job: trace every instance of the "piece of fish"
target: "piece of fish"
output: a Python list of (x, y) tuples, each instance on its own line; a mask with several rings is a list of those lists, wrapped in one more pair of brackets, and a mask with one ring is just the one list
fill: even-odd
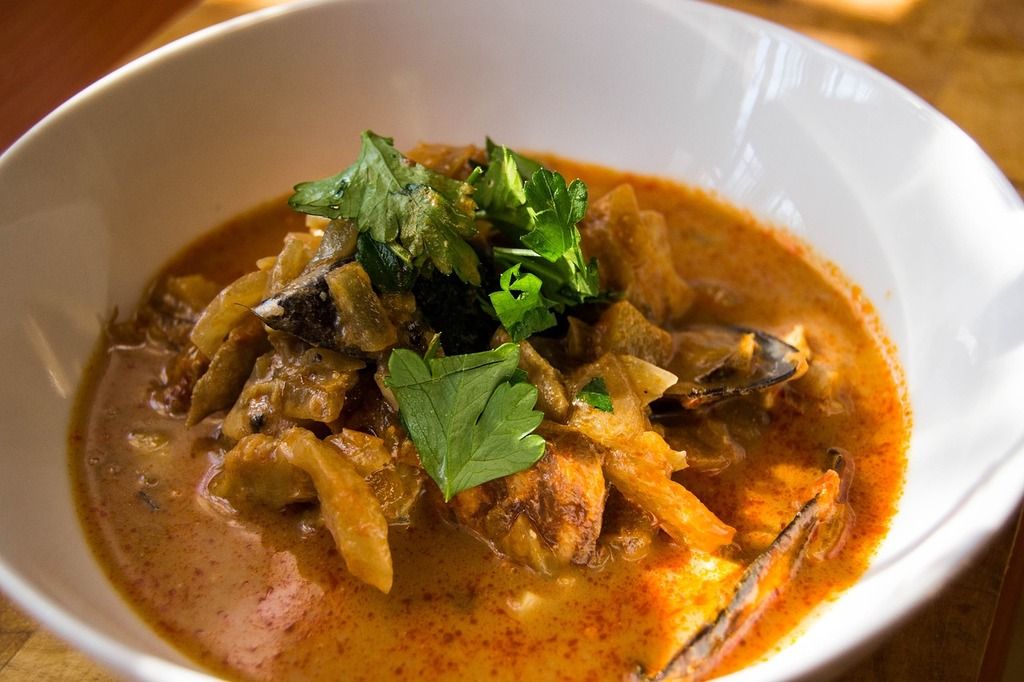
[(546, 422), (542, 429), (548, 445), (545, 454), (533, 467), (464, 491), (452, 499), (451, 508), (459, 524), (488, 543), (498, 553), (549, 575), (567, 564), (586, 564), (594, 558), (601, 529), (607, 488), (602, 471), (602, 449), (578, 432)]
[(291, 334), (314, 346), (336, 349), (338, 341), (338, 312), (328, 286), (326, 276), (330, 271), (343, 265), (348, 259), (339, 259), (321, 263), (297, 277), (276, 294), (258, 303), (252, 310), (268, 327)]

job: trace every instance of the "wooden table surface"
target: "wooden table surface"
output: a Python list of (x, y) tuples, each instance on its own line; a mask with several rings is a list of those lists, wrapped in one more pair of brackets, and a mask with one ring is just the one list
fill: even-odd
[[(720, 0), (722, 4), (784, 24), (875, 66), (923, 97), (971, 134), (1017, 187), (1024, 193), (1024, 0)], [(7, 146), (53, 107), (118, 64), (199, 28), (271, 4), (276, 0), (0, 0), (0, 150)], [(1013, 550), (1019, 521), (1015, 517), (955, 582), (892, 634), (881, 647), (842, 677), (843, 682), (911, 680), (949, 681), (972, 680), (1024, 680), (1024, 611), (1019, 607), (1024, 573), (1024, 541)], [(112, 677), (28, 618), (0, 594), (0, 682), (58, 682), (108, 680)]]

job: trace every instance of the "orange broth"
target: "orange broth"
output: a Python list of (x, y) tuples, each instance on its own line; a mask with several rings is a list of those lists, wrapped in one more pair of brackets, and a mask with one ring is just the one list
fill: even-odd
[[(851, 584), (864, 571), (893, 514), (902, 484), (910, 418), (900, 374), (870, 305), (843, 276), (791, 236), (764, 227), (749, 216), (701, 192), (674, 183), (550, 157), (548, 163), (568, 178), (582, 177), (593, 200), (624, 181), (633, 184), (642, 207), (665, 213), (677, 269), (699, 292), (688, 320), (741, 324), (782, 335), (797, 322), (805, 325), (816, 358), (836, 369), (844, 411), (832, 414), (782, 403), (769, 412), (743, 401), (716, 409), (745, 449), (745, 457), (715, 476), (686, 469), (675, 477), (737, 531), (737, 563), (710, 566), (662, 534), (653, 552), (635, 563), (615, 557), (599, 568), (573, 567), (551, 579), (502, 559), (481, 542), (423, 510), (408, 527), (392, 527), (389, 536), (395, 563), (394, 587), (388, 596), (350, 576), (328, 533), (309, 522), (309, 514), (265, 512), (257, 518), (229, 516), (204, 494), (206, 480), (224, 447), (215, 441), (216, 417), (187, 430), (182, 421), (152, 411), (147, 393), (171, 354), (151, 346), (102, 346), (83, 386), (71, 434), (71, 467), (83, 528), (111, 580), (149, 625), (200, 664), (225, 677), (256, 680), (469, 679), (520, 680), (548, 679), (619, 680), (640, 665), (653, 672), (722, 605), (744, 564), (755, 555), (744, 540), (783, 529), (822, 472), (822, 453), (831, 446), (847, 449), (857, 466), (849, 500), (856, 518), (839, 553), (826, 561), (808, 561), (718, 670), (725, 673), (762, 657), (814, 607)], [(277, 252), (285, 232), (302, 228), (303, 220), (280, 201), (240, 217), (202, 238), (168, 263), (164, 273), (203, 273), (223, 285), (251, 268), (256, 258)], [(685, 436), (667, 430), (666, 438), (674, 447), (686, 447)]]

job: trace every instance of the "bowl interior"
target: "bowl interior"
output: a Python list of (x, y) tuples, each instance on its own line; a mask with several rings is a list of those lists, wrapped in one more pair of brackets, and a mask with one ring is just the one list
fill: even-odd
[(736, 679), (809, 673), (852, 653), (939, 586), (1004, 519), (1024, 489), (1021, 410), (1024, 405), (1024, 224), (1020, 201), (993, 165), (961, 131), (883, 76), (786, 30), (714, 7), (657, 0), (610, 4), (596, 11), (583, 1), (499, 3), (352, 0), (269, 10), (202, 33), (133, 63), (65, 105), (0, 158), (0, 279), (7, 311), (0, 321), (0, 345), (9, 361), (0, 394), (0, 585), (62, 635), (124, 673), (156, 680), (187, 675), (178, 654), (143, 627), (106, 581), (80, 535), (68, 478), (65, 437), (77, 383), (110, 308), (131, 309), (150, 274), (177, 248), (228, 217), (287, 191), (294, 181), (334, 173), (356, 154), (358, 131), (369, 127), (407, 146), (420, 140), (463, 142), (490, 136), (509, 144), (675, 178), (706, 188), (807, 240), (862, 287), (877, 309), (904, 369), (914, 412), (910, 465), (900, 510), (867, 578), (825, 610), (791, 647)]

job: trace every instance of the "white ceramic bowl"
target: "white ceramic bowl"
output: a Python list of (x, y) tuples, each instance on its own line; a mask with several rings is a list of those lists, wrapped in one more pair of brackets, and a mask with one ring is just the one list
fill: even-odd
[(395, 135), (402, 146), (423, 140), (462, 142), (493, 136), (507, 143), (676, 178), (702, 186), (807, 239), (865, 288), (899, 349), (915, 415), (906, 488), (893, 527), (864, 579), (820, 613), (793, 644), (769, 660), (735, 675), (736, 681), (820, 675), (864, 648), (949, 579), (1006, 518), (1024, 490), (1024, 228), (1021, 201), (988, 158), (961, 131), (917, 98), (869, 68), (779, 27), (722, 9), (674, 0), (594, 3), (578, 0), (490, 3), (477, 0), (308, 2), (257, 13), (191, 36), (125, 67), (68, 102), (0, 157), (0, 343), (4, 367), (0, 398), (0, 587), (61, 636), (127, 677), (164, 681), (205, 677), (145, 627), (109, 585), (85, 544), (71, 499), (64, 437), (77, 383), (108, 310), (133, 306), (147, 277), (179, 246), (224, 219), (287, 190), (294, 181), (334, 172), (354, 157), (361, 128)]

